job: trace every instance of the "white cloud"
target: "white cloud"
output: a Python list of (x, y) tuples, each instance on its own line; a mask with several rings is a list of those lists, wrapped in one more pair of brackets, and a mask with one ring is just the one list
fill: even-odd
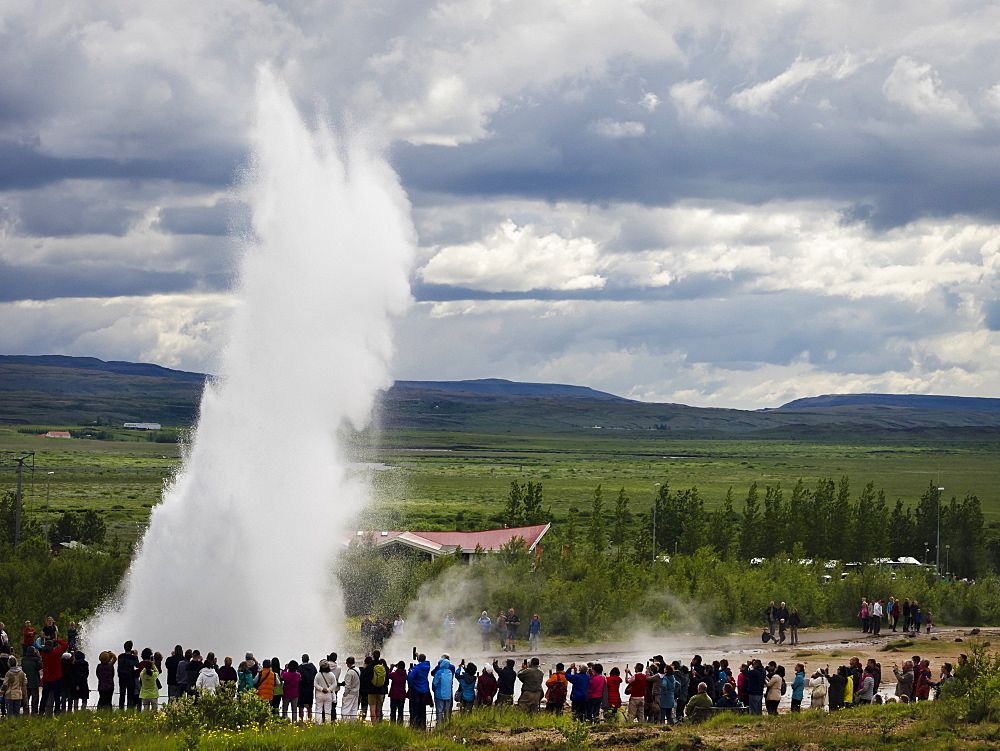
[(697, 127), (710, 127), (719, 125), (725, 122), (725, 116), (709, 103), (715, 98), (706, 79), (700, 79), (693, 81), (684, 81), (673, 85), (670, 89), (670, 95), (677, 110), (680, 119)]
[(784, 72), (769, 80), (733, 93), (729, 99), (729, 104), (735, 109), (759, 116), (769, 114), (774, 103), (779, 98), (816, 79), (839, 81), (856, 72), (861, 65), (848, 53), (843, 52), (816, 59), (797, 58)]
[(895, 63), (891, 72), (885, 81), (883, 89), (887, 99), (917, 115), (939, 119), (957, 127), (968, 128), (978, 126), (978, 120), (969, 107), (965, 97), (955, 91), (943, 89), (940, 77), (930, 64), (921, 63), (908, 56), (901, 56)]
[(574, 290), (601, 288), (606, 281), (598, 272), (598, 248), (589, 238), (564, 238), (554, 233), (540, 235), (534, 226), (519, 227), (508, 220), (479, 242), (441, 248), (418, 273), (423, 280), (430, 283), (470, 287), (495, 292), (541, 289)]
[(230, 295), (154, 295), (143, 297), (53, 299), (42, 302), (26, 301), (0, 304), (0, 315), (9, 325), (0, 328), (0, 351), (7, 353), (32, 354), (61, 354), (155, 363), (174, 368), (210, 372), (223, 345), (228, 314), (235, 302)]
[(588, 129), (597, 135), (607, 138), (614, 139), (639, 137), (645, 134), (645, 127), (642, 123), (634, 121), (618, 121), (611, 118), (602, 118), (589, 124)]

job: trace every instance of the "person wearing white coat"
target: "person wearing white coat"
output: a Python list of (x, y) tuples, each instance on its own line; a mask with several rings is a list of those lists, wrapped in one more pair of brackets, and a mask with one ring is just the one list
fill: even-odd
[(360, 675), (355, 666), (355, 661), (353, 657), (348, 657), (346, 661), (347, 668), (343, 675), (344, 691), (341, 703), (341, 719), (346, 722), (359, 721)]
[(336, 720), (337, 693), (339, 692), (339, 675), (333, 672), (330, 661), (321, 659), (318, 672), (314, 680), (314, 706), (315, 716), (319, 718), (319, 723), (332, 722)]
[(198, 675), (196, 682), (196, 689), (199, 693), (204, 692), (214, 692), (219, 685), (220, 681), (218, 674), (214, 667), (207, 666), (202, 668)]
[(807, 686), (811, 692), (811, 701), (810, 708), (822, 710), (825, 708), (827, 702), (828, 682), (826, 678), (821, 672), (817, 671), (813, 675), (807, 682)]

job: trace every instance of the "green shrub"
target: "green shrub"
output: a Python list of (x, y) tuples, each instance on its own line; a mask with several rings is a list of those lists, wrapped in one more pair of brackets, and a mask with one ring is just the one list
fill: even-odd
[(235, 684), (224, 683), (215, 692), (206, 692), (196, 698), (186, 696), (169, 703), (164, 709), (165, 725), (169, 730), (186, 733), (206, 731), (210, 729), (239, 732), (247, 730), (262, 730), (285, 722), (273, 714), (269, 704), (252, 692), (235, 692)]

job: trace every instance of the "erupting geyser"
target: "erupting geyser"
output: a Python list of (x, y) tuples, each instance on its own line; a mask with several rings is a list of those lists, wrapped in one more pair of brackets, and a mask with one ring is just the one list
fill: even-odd
[(391, 320), (409, 305), (408, 273), (415, 248), (408, 202), (393, 171), (379, 155), (357, 140), (339, 141), (328, 127), (307, 128), (285, 88), (266, 68), (259, 75), (252, 161), (240, 190), (251, 209), (251, 232), (243, 241), (238, 300), (216, 378), (205, 388), (197, 427), (179, 472), (165, 490), (118, 597), (84, 628), (90, 650), (117, 649), (126, 638), (164, 651), (177, 643), (240, 658), (245, 650), (291, 658), (306, 649), (317, 654), (335, 647), (339, 598), (330, 573), (341, 535), (367, 501), (368, 485), (352, 478), (338, 431), (345, 425), (361, 427), (369, 420), (377, 391), (390, 385)]

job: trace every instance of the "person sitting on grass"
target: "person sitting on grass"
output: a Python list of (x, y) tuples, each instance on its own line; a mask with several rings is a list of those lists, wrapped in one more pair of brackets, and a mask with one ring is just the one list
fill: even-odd
[(696, 696), (690, 698), (685, 707), (685, 713), (687, 717), (691, 717), (699, 708), (711, 708), (713, 705), (712, 700), (708, 693), (708, 685), (703, 682), (698, 685)]

